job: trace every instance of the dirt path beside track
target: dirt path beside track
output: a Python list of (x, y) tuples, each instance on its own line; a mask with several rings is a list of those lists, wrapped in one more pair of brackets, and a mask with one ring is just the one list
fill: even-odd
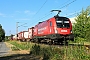
[(6, 56), (0, 57), (0, 60), (43, 60), (43, 58), (39, 56), (32, 55), (31, 56), (29, 52), (31, 52), (29, 50), (25, 50), (13, 51), (12, 51), (11, 47), (14, 46), (9, 43), (5, 42), (5, 43), (7, 46), (8, 47), (11, 49), (7, 52), (9, 53), (5, 55)]

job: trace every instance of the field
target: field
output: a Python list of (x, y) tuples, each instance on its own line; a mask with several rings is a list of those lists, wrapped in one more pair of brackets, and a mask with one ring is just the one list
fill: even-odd
[[(8, 60), (13, 60), (17, 59), (22, 60), (89, 60), (90, 58), (90, 51), (89, 47), (85, 46), (82, 44), (77, 44), (73, 45), (75, 44), (70, 44), (67, 46), (62, 45), (62, 46), (47, 45), (43, 44), (37, 44), (29, 42), (26, 42), (12, 41), (5, 42), (7, 43), (7, 46), (8, 44), (11, 49), (11, 51), (8, 51), (13, 53), (7, 56), (1, 58), (5, 59), (6, 58), (7, 59), (8, 57)], [(12, 59), (11, 57), (12, 55)]]

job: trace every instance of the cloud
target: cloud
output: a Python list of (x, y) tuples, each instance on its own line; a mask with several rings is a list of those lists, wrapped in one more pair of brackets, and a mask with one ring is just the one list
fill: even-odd
[(34, 15), (36, 13), (28, 10), (25, 10), (24, 13), (30, 15)]
[(17, 20), (31, 20), (27, 18), (22, 18), (20, 19), (14, 19)]
[(3, 17), (14, 17), (12, 14), (11, 16), (6, 14), (0, 13), (0, 16)]
[(29, 10), (25, 10), (24, 13), (26, 13), (26, 14), (31, 12)]
[(9, 17), (13, 17), (15, 16), (11, 16)]
[(22, 13), (19, 11), (14, 11), (17, 13)]
[(16, 13), (23, 14), (30, 15), (34, 15), (36, 13), (29, 10), (25, 10), (23, 11), (15, 11)]

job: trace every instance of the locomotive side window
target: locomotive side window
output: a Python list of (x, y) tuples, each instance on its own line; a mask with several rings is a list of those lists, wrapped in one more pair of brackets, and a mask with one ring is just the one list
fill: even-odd
[(59, 17), (57, 18), (56, 19), (56, 23), (58, 28), (69, 28), (70, 27), (69, 20), (68, 18), (63, 17)]

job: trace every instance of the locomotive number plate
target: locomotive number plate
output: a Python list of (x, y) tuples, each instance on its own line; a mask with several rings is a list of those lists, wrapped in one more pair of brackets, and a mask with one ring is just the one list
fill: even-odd
[(61, 32), (67, 32), (67, 30), (61, 30)]

